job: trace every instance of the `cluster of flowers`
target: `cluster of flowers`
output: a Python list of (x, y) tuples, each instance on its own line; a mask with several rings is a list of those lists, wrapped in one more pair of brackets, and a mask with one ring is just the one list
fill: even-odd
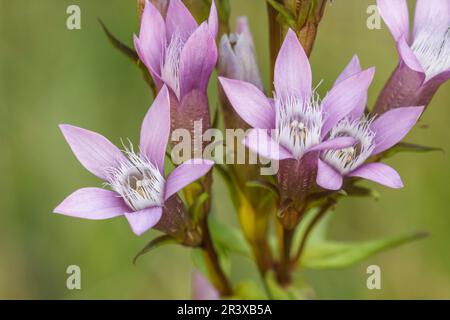
[[(413, 35), (409, 35), (408, 9), (405, 0), (378, 0), (379, 10), (396, 41), (400, 59), (398, 66), (382, 91), (372, 115), (366, 113), (367, 92), (374, 76), (375, 68), (362, 69), (356, 54), (322, 100), (313, 88), (311, 68), (307, 56), (294, 31), (288, 31), (277, 57), (274, 72), (274, 90), (273, 99), (264, 95), (256, 61), (254, 44), (245, 18), (239, 18), (236, 34), (222, 36), (218, 51), (215, 40), (218, 30), (218, 16), (213, 0), (208, 20), (199, 25), (180, 0), (171, 0), (164, 15), (150, 2), (146, 3), (142, 17), (139, 37), (134, 37), (136, 51), (152, 77), (158, 93), (141, 126), (139, 151), (135, 152), (131, 145), (122, 152), (104, 137), (96, 133), (69, 125), (60, 125), (61, 129), (74, 154), (85, 168), (104, 181), (109, 190), (101, 188), (84, 188), (76, 191), (55, 208), (56, 213), (90, 219), (104, 219), (125, 215), (133, 230), (138, 236), (153, 227), (168, 234), (178, 236), (194, 228), (185, 207), (177, 194), (181, 189), (208, 173), (213, 166), (213, 161), (194, 159), (175, 168), (166, 179), (164, 172), (164, 162), (170, 131), (179, 128), (192, 129), (193, 122), (201, 120), (206, 131), (211, 126), (207, 92), (208, 82), (216, 63), (219, 72), (220, 92), (223, 104), (233, 108), (223, 111), (235, 116), (238, 126), (253, 128), (243, 142), (251, 150), (266, 158), (280, 161), (277, 186), (282, 197), (298, 203), (313, 189), (340, 190), (347, 181), (356, 178), (368, 179), (392, 188), (401, 188), (403, 184), (399, 174), (391, 167), (378, 161), (376, 156), (392, 147), (402, 140), (416, 123), (440, 85), (450, 77), (450, 2), (445, 0), (418, 0)], [(190, 244), (199, 242), (191, 232), (189, 240), (182, 240)]]

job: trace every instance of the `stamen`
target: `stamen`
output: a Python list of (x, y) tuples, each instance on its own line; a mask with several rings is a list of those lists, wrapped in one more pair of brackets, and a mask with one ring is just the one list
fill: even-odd
[(174, 32), (172, 36), (171, 40), (169, 44), (165, 49), (165, 53), (164, 60), (161, 64), (161, 77), (170, 87), (174, 91), (178, 98), (180, 98), (180, 91), (179, 70), (180, 58), (182, 49), (184, 45), (182, 38), (178, 32)]
[(114, 190), (120, 194), (128, 206), (135, 211), (140, 210), (154, 206), (161, 206), (163, 203), (163, 194), (165, 181), (158, 168), (142, 155), (137, 155), (131, 146), (128, 150), (126, 147), (125, 152), (129, 161), (120, 163), (118, 167), (110, 169), (110, 177), (108, 185)]
[(412, 49), (425, 72), (427, 81), (440, 73), (450, 69), (450, 27), (443, 31), (438, 30), (435, 26), (430, 26), (421, 30), (416, 36), (412, 45)]
[(340, 121), (330, 132), (330, 139), (341, 137), (352, 137), (357, 141), (353, 146), (337, 150), (328, 150), (322, 154), (322, 159), (342, 174), (346, 174), (352, 171), (364, 163), (371, 154), (375, 146), (373, 142), (375, 134), (370, 129), (370, 125), (373, 120), (363, 117), (361, 120), (352, 121), (346, 118)]

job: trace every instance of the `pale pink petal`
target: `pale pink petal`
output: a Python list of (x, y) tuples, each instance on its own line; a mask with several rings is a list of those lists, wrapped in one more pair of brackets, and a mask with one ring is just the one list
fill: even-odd
[(218, 300), (220, 297), (219, 293), (211, 284), (201, 273), (197, 271), (193, 273), (192, 286), (192, 296), (193, 300)]
[(106, 181), (108, 181), (110, 170), (117, 167), (121, 163), (128, 161), (119, 149), (103, 136), (95, 132), (84, 129), (75, 126), (64, 124), (59, 125), (59, 126), (65, 138), (76, 157), (85, 168), (98, 177)]
[(172, 39), (173, 34), (176, 33), (184, 41), (194, 32), (198, 25), (193, 16), (186, 7), (181, 0), (171, 0), (168, 7), (166, 18), (166, 34), (168, 40)]
[(400, 176), (394, 169), (387, 165), (382, 163), (370, 163), (362, 166), (350, 173), (348, 176), (364, 178), (392, 188), (403, 188), (403, 183)]
[(170, 106), (169, 93), (167, 88), (165, 85), (159, 93), (147, 113), (142, 123), (140, 137), (140, 146), (139, 144), (140, 151), (147, 159), (157, 166), (162, 174), (164, 171), (164, 162), (166, 150), (170, 132)]
[(354, 138), (350, 137), (336, 137), (338, 138), (330, 139), (328, 140), (308, 149), (307, 152), (319, 151), (328, 150), (337, 150), (347, 148), (354, 145), (357, 141)]
[(69, 195), (65, 200), (54, 209), (54, 212), (65, 215), (75, 217), (94, 220), (98, 220), (107, 219), (123, 215), (126, 212), (130, 210), (121, 197), (115, 192), (99, 188), (82, 188)]
[(212, 0), (212, 2), (209, 16), (208, 21), (208, 25), (213, 38), (215, 39), (217, 35), (218, 29), (218, 15), (216, 6), (214, 0)]
[(215, 162), (209, 160), (201, 159), (192, 159), (185, 162), (179, 166), (174, 169), (168, 177), (166, 182), (165, 191), (165, 200), (169, 199), (173, 195), (191, 183), (197, 180), (209, 172), (213, 166)]
[(418, 96), (418, 104), (423, 105), (428, 105), (432, 98), (439, 88), (443, 83), (450, 79), (450, 70), (441, 73), (435, 76), (426, 82), (425, 83), (420, 90), (421, 91), (417, 94)]
[(332, 190), (340, 190), (342, 186), (343, 182), (343, 178), (341, 174), (333, 168), (326, 163), (319, 159), (318, 162), (318, 168), (316, 181), (318, 185), (325, 189)]
[(154, 82), (156, 87), (158, 90), (163, 86), (164, 82), (161, 77), (160, 74), (161, 72), (159, 63), (153, 67), (150, 63), (146, 62), (146, 58), (141, 47), (140, 41), (139, 40), (136, 35), (133, 35), (134, 44), (135, 48), (140, 60), (142, 61), (147, 68)]
[(310, 64), (308, 58), (297, 37), (294, 31), (289, 29), (283, 43), (276, 60), (274, 75), (274, 83), (277, 96), (282, 99), (291, 97), (304, 98), (310, 98), (312, 87), (312, 77)]
[(391, 32), (391, 33), (396, 41), (402, 36), (409, 40), (409, 14), (406, 0), (377, 0), (378, 9), (381, 16)]
[(416, 37), (420, 30), (427, 29), (432, 29), (436, 32), (446, 32), (450, 25), (450, 1), (446, 0), (417, 0), (416, 8), (415, 12), (414, 29), (414, 37)]
[(209, 80), (212, 72), (216, 64), (218, 55), (216, 44), (214, 39), (206, 23), (203, 23), (189, 38), (186, 43), (181, 52), (179, 69), (180, 85), (180, 93), (181, 97), (196, 89), (202, 92), (206, 92)]
[(157, 206), (148, 208), (137, 211), (125, 213), (125, 217), (126, 217), (134, 233), (139, 236), (141, 235), (154, 226), (158, 223), (161, 217), (162, 213), (162, 207)]
[(256, 87), (254, 85), (247, 82), (219, 77), (220, 82), (228, 99), (235, 110), (244, 121), (254, 128), (269, 129), (275, 128), (275, 113), (273, 107), (266, 96)]
[(424, 71), (419, 61), (412, 50), (409, 46), (405, 39), (406, 38), (401, 37), (397, 43), (397, 48), (402, 62), (404, 63), (412, 70), (419, 73), (424, 73)]
[(373, 79), (375, 70), (373, 67), (354, 75), (342, 81), (332, 88), (322, 101), (322, 111), (324, 115), (324, 123), (322, 129), (322, 136), (326, 135), (332, 127), (356, 108), (360, 107), (361, 101), (363, 101), (367, 95), (368, 89)]
[(393, 146), (403, 139), (416, 123), (423, 111), (424, 107), (404, 107), (400, 108), (395, 108), (384, 113), (380, 116), (371, 124), (370, 128), (375, 134), (374, 142), (375, 144), (375, 148), (372, 153), (374, 155), (386, 150)]
[(244, 139), (243, 143), (252, 151), (257, 154), (267, 159), (274, 160), (279, 160), (290, 159), (294, 158), (290, 152), (280, 145), (270, 137), (265, 129), (251, 129), (247, 135)]

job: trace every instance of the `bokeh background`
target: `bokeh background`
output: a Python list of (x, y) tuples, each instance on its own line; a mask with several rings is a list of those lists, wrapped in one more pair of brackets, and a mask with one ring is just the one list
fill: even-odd
[[(135, 253), (158, 232), (152, 231), (140, 237), (134, 236), (125, 219), (119, 218), (106, 221), (89, 221), (52, 214), (52, 210), (61, 200), (75, 189), (86, 186), (99, 186), (100, 182), (81, 166), (70, 151), (57, 127), (58, 123), (70, 123), (102, 133), (118, 144), (121, 137), (137, 141), (140, 123), (152, 100), (151, 94), (138, 69), (109, 44), (96, 19), (100, 16), (115, 34), (129, 44), (138, 28), (135, 0), (52, 0), (42, 1), (20, 0), (0, 0), (0, 298), (42, 298), (46, 299), (99, 298), (190, 298), (192, 265), (188, 248), (169, 246), (151, 253), (133, 266), (131, 260)], [(432, 234), (429, 238), (378, 255), (350, 269), (335, 271), (308, 271), (303, 274), (321, 299), (339, 298), (348, 299), (450, 298), (450, 174), (448, 154), (444, 153), (402, 154), (389, 161), (402, 174), (406, 187), (401, 190), (392, 190), (367, 183), (381, 193), (381, 200), (355, 199), (341, 202), (332, 219), (330, 237), (342, 240), (358, 240), (424, 229)], [(354, 53), (358, 54), (364, 67), (376, 66), (376, 76), (369, 93), (369, 103), (373, 104), (379, 91), (397, 63), (396, 51), (390, 34), (384, 24), (381, 30), (370, 30), (366, 27), (367, 9), (375, 0), (337, 0), (327, 7), (311, 60), (315, 84), (324, 79), (319, 91), (324, 94)], [(407, 137), (407, 141), (450, 150), (450, 92), (449, 82), (440, 89), (418, 127)], [(265, 0), (232, 1), (232, 17), (248, 15), (255, 39), (260, 66), (265, 85), (269, 87), (268, 33)], [(215, 178), (213, 214), (226, 223), (236, 223), (235, 215), (222, 182)], [(232, 272), (233, 280), (256, 278), (256, 270), (247, 260), (235, 258)], [(366, 267), (375, 263), (382, 268), (382, 290), (369, 291), (366, 287)], [(66, 287), (66, 267), (71, 264), (80, 265), (82, 274), (82, 289), (70, 291)], [(74, 3), (81, 7), (82, 29), (70, 31), (66, 27), (66, 7)], [(210, 86), (211, 106), (217, 106), (215, 78)], [(415, 1), (409, 1), (411, 12)]]

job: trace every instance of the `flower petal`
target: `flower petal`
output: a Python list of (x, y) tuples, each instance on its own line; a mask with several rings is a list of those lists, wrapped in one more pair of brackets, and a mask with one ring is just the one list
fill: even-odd
[(166, 44), (166, 39), (165, 24), (163, 18), (157, 9), (150, 1), (146, 1), (145, 9), (142, 15), (139, 37), (138, 39), (135, 35), (135, 48), (141, 60), (148, 68), (153, 70), (156, 74), (160, 74), (160, 66), (162, 59), (164, 48)]
[[(397, 49), (400, 56), (401, 61), (404, 63), (412, 70), (419, 73), (424, 73), (424, 71), (419, 61), (410, 47), (406, 41), (405, 37), (401, 37), (397, 43)], [(425, 78), (425, 73), (424, 76)]]
[(133, 212), (125, 213), (125, 217), (126, 217), (134, 233), (139, 236), (141, 235), (154, 226), (158, 223), (162, 215), (162, 207), (156, 206), (152, 207)]
[(275, 112), (272, 105), (264, 94), (256, 87), (254, 85), (247, 82), (219, 77), (220, 82), (228, 99), (235, 110), (244, 121), (254, 128), (269, 129), (275, 128)]
[(340, 82), (334, 87), (330, 91), (325, 97), (322, 102), (322, 110), (324, 118), (324, 123), (322, 129), (322, 136), (325, 136), (334, 125), (351, 112), (360, 106), (361, 102), (367, 95), (368, 89), (373, 79), (375, 68), (373, 67), (356, 74)]
[(218, 29), (218, 15), (216, 6), (214, 0), (212, 0), (212, 2), (209, 16), (208, 21), (208, 25), (213, 38), (215, 39), (217, 35)]
[(193, 300), (217, 300), (221, 297), (218, 292), (206, 278), (199, 272), (195, 271), (193, 274), (192, 285), (193, 289), (192, 296)]
[(328, 150), (337, 150), (347, 148), (354, 145), (357, 141), (354, 138), (350, 137), (336, 137), (338, 138), (330, 139), (328, 140), (308, 149), (307, 152), (319, 151)]
[(164, 171), (164, 162), (166, 150), (170, 132), (170, 106), (169, 93), (167, 88), (165, 85), (159, 93), (147, 113), (142, 123), (140, 137), (140, 152), (147, 157), (147, 159), (157, 166), (162, 174)]
[(432, 98), (439, 88), (443, 83), (450, 79), (450, 70), (441, 73), (432, 78), (425, 83), (420, 90), (421, 91), (417, 94), (418, 96), (417, 104), (421, 105), (425, 105), (425, 106), (429, 104)]
[(270, 137), (265, 129), (251, 129), (247, 135), (244, 139), (243, 143), (252, 151), (256, 153), (265, 158), (273, 160), (279, 160), (290, 159), (294, 158), (290, 152), (280, 145)]
[(126, 212), (130, 210), (119, 195), (115, 192), (99, 188), (82, 188), (74, 192), (70, 195), (60, 204), (54, 209), (54, 212), (65, 215), (75, 217), (94, 220), (98, 220), (107, 219), (123, 215)]
[(166, 35), (168, 40), (172, 39), (173, 34), (176, 32), (181, 38), (184, 43), (188, 38), (195, 30), (198, 26), (197, 22), (181, 0), (171, 0), (168, 7), (166, 18)]
[(318, 162), (318, 168), (316, 181), (318, 185), (325, 189), (332, 190), (340, 190), (342, 186), (343, 182), (343, 178), (341, 174), (333, 168), (326, 163), (319, 159)]
[(426, 29), (432, 29), (436, 32), (445, 32), (450, 25), (450, 1), (446, 0), (417, 0), (415, 12), (414, 29), (413, 33), (415, 37), (421, 30)]
[(218, 55), (215, 40), (212, 36), (207, 24), (203, 23), (189, 38), (186, 43), (181, 52), (179, 69), (180, 83), (180, 95), (182, 97), (194, 89), (204, 92), (206, 92), (210, 76), (216, 64)]
[(106, 181), (108, 180), (109, 174), (109, 170), (118, 166), (122, 162), (128, 162), (127, 158), (122, 153), (119, 149), (103, 136), (95, 132), (84, 129), (75, 126), (64, 124), (59, 125), (59, 126), (65, 138), (76, 157), (85, 168), (98, 177)]
[(400, 176), (394, 169), (387, 165), (382, 163), (370, 163), (362, 166), (347, 175), (354, 177), (358, 177), (370, 180), (389, 187), (392, 188), (401, 188), (404, 186)]
[(277, 96), (282, 99), (290, 97), (305, 98), (305, 99), (310, 97), (312, 88), (312, 77), (310, 64), (308, 58), (297, 37), (293, 30), (289, 29), (283, 43), (276, 60), (274, 75), (274, 83)]
[(191, 183), (197, 180), (206, 174), (213, 167), (214, 163), (213, 161), (202, 159), (192, 159), (185, 162), (179, 166), (174, 169), (168, 177), (166, 182), (165, 191), (165, 200), (169, 199), (173, 195)]
[(374, 144), (375, 142), (375, 147), (372, 153), (374, 155), (386, 150), (393, 146), (397, 143), (402, 140), (411, 129), (415, 125), (423, 111), (424, 107), (403, 107), (393, 109), (386, 112), (374, 120), (370, 127), (370, 129), (375, 133)]
[(377, 4), (379, 12), (390, 31), (396, 41), (403, 36), (408, 40), (409, 30), (409, 14), (406, 0), (377, 0)]

